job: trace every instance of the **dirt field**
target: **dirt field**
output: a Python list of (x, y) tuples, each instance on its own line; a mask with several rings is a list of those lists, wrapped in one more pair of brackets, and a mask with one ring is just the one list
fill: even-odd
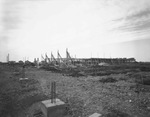
[(57, 89), (56, 87), (57, 93), (57, 97), (63, 101), (68, 103), (68, 109), (66, 117), (87, 117), (95, 112), (100, 113), (105, 117), (150, 117), (150, 71), (146, 69), (141, 69), (135, 70), (135, 68), (130, 69), (125, 73), (119, 72), (108, 75), (98, 76), (86, 76), (78, 77), (64, 76), (59, 73), (54, 73), (40, 69), (35, 68), (31, 67), (26, 68), (25, 76), (30, 79), (21, 81), (18, 79), (22, 77), (22, 68), (18, 66), (0, 65), (0, 117), (30, 117), (39, 106), (35, 106), (39, 101), (51, 98), (50, 97), (50, 85), (52, 81), (56, 81)]

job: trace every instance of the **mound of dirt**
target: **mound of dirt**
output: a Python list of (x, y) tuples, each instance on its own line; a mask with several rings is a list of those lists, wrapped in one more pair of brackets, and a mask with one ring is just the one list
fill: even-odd
[(112, 110), (107, 114), (103, 117), (132, 117), (127, 114), (118, 110), (112, 109), (114, 110)]
[(105, 83), (112, 83), (117, 82), (117, 80), (111, 77), (107, 77), (109, 78), (104, 78), (99, 80), (100, 82)]

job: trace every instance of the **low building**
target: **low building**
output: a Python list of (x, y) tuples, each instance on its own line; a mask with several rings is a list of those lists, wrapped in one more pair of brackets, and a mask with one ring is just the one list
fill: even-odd
[(90, 66), (93, 65), (98, 65), (102, 63), (113, 64), (120, 64), (129, 63), (133, 63), (137, 61), (133, 58), (86, 58), (88, 59), (85, 58), (83, 59), (78, 59), (79, 62), (83, 64), (90, 65)]

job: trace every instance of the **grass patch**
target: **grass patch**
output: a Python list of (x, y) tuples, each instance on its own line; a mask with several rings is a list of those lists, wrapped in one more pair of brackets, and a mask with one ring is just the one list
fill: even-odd
[(66, 107), (67, 111), (67, 114), (71, 116), (72, 117), (82, 117), (84, 112), (83, 113), (84, 109), (84, 103), (79, 97), (73, 96), (75, 97), (71, 97), (67, 100), (66, 104), (67, 102), (67, 109)]

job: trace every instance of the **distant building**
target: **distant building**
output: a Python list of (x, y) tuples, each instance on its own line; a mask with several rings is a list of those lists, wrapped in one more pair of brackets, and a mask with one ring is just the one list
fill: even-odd
[(17, 62), (20, 64), (24, 64), (25, 63), (21, 60)]
[(133, 63), (137, 61), (133, 58), (89, 58), (85, 59), (86, 58), (78, 60), (82, 62), (80, 63), (83, 63), (87, 65), (102, 65), (103, 63), (103, 66), (105, 62), (105, 66), (107, 62), (107, 66), (109, 64), (120, 64), (129, 63)]

